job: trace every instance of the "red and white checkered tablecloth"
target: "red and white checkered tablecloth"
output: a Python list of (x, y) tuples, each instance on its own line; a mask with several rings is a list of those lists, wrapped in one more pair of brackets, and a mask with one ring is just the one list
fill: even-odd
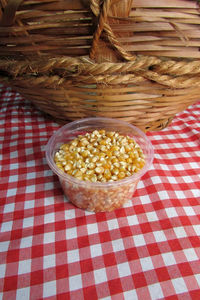
[(107, 300), (163, 299), (174, 300), (200, 299), (200, 155), (200, 103), (195, 104), (177, 116), (168, 128), (160, 132), (148, 133), (155, 150), (155, 157), (153, 166), (142, 178), (132, 200), (125, 207), (109, 213), (90, 213), (74, 207), (64, 196), (57, 177), (53, 175), (45, 160), (45, 146), (50, 136), (59, 126), (10, 89), (0, 85), (1, 112), (0, 121), (0, 212), (1, 221), (0, 242), (0, 299), (7, 300), (49, 299), (92, 300), (100, 299)]

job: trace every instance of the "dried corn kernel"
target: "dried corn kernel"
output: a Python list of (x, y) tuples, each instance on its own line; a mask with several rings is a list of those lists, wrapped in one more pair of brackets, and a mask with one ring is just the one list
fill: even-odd
[(127, 137), (113, 131), (107, 132), (103, 129), (101, 130), (95, 130), (91, 133), (87, 133), (84, 135), (80, 135), (76, 138), (68, 143), (63, 144), (55, 154), (54, 159), (57, 166), (59, 168), (64, 172), (77, 178), (77, 179), (94, 182), (107, 182), (120, 180), (137, 172), (145, 166), (145, 157), (141, 148), (131, 137)]

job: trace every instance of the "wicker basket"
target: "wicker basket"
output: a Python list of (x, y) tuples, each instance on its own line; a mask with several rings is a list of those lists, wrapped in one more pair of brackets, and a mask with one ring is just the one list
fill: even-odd
[(40, 109), (60, 120), (73, 120), (90, 116), (103, 116), (123, 119), (145, 130), (156, 130), (164, 128), (173, 118), (175, 114), (183, 110), (200, 98), (200, 13), (197, 1), (187, 0), (87, 0), (0, 0), (0, 80), (11, 86), (25, 97), (30, 100)]

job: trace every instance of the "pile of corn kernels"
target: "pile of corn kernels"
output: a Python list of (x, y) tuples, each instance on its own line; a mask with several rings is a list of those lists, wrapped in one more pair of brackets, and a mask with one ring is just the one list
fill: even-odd
[(141, 147), (136, 143), (134, 139), (128, 136), (124, 136), (114, 131), (106, 131), (103, 129), (99, 130), (95, 130), (91, 133), (87, 133), (84, 135), (80, 135), (68, 143), (62, 144), (59, 150), (55, 153), (54, 160), (58, 168), (70, 175), (81, 180), (95, 182), (110, 182), (119, 180), (130, 176), (142, 169), (145, 164), (145, 158)]

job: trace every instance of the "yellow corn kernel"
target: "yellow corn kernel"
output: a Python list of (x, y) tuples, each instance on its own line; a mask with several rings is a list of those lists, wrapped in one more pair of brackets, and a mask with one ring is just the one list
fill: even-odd
[(95, 168), (95, 164), (92, 162), (91, 161), (88, 165), (89, 170), (90, 169), (94, 169)]
[(119, 174), (119, 169), (117, 168), (113, 168), (112, 173), (112, 174), (117, 175)]
[(104, 164), (103, 162), (103, 168), (105, 169), (109, 169), (107, 170), (111, 169), (112, 164), (108, 161), (107, 160)]
[(68, 171), (72, 169), (72, 164), (71, 163), (67, 163), (64, 168), (66, 172), (67, 171)]
[(88, 157), (89, 153), (89, 151), (88, 150), (84, 150), (81, 154), (82, 157), (84, 158)]
[(127, 153), (131, 151), (131, 149), (130, 145), (125, 145), (124, 147), (125, 149), (126, 154)]
[(106, 136), (111, 138), (112, 137), (114, 136), (115, 132), (109, 131), (111, 132), (107, 132), (106, 135)]
[(69, 145), (68, 144), (65, 144), (61, 145), (60, 149), (66, 151), (70, 150), (69, 149)]
[(56, 166), (60, 169), (64, 169), (62, 163), (58, 162), (57, 161)]
[(105, 179), (108, 180), (111, 178), (111, 174), (110, 170), (106, 169), (104, 172), (104, 174), (103, 174)]
[(72, 175), (73, 170), (68, 170), (67, 173), (68, 175)]
[(132, 157), (131, 159), (130, 157), (126, 159), (126, 161), (129, 165), (130, 164), (133, 162)]
[(119, 160), (115, 157), (111, 159), (111, 162), (114, 163), (118, 162)]
[(103, 152), (101, 154), (100, 152), (97, 156), (100, 158), (98, 159), (103, 158), (106, 156), (106, 153)]
[(120, 172), (125, 172), (126, 171), (126, 167), (124, 166), (120, 166), (119, 171)]
[(120, 150), (119, 146), (111, 146), (110, 150), (114, 152), (115, 151), (119, 151)]
[(75, 147), (78, 145), (78, 141), (79, 140), (75, 139), (71, 141), (71, 145)]
[(96, 173), (99, 174), (103, 173), (104, 172), (104, 168), (100, 166), (101, 167), (96, 167), (95, 170)]
[(105, 139), (103, 139), (98, 143), (101, 145), (106, 145), (107, 144)]
[(93, 175), (95, 173), (94, 169), (90, 170), (86, 170), (86, 174), (89, 175)]
[(125, 172), (119, 172), (118, 177), (119, 179), (123, 179), (126, 175)]
[(91, 176), (90, 179), (92, 182), (97, 182), (97, 176), (95, 174)]
[(78, 169), (77, 168), (74, 172), (74, 176), (77, 177), (78, 176), (82, 176), (84, 174)]
[(99, 134), (104, 135), (105, 135), (105, 131), (106, 130), (102, 129), (100, 131), (99, 129)]
[(111, 157), (112, 155), (112, 151), (108, 150), (109, 151), (105, 151), (107, 152), (105, 153), (107, 157)]

